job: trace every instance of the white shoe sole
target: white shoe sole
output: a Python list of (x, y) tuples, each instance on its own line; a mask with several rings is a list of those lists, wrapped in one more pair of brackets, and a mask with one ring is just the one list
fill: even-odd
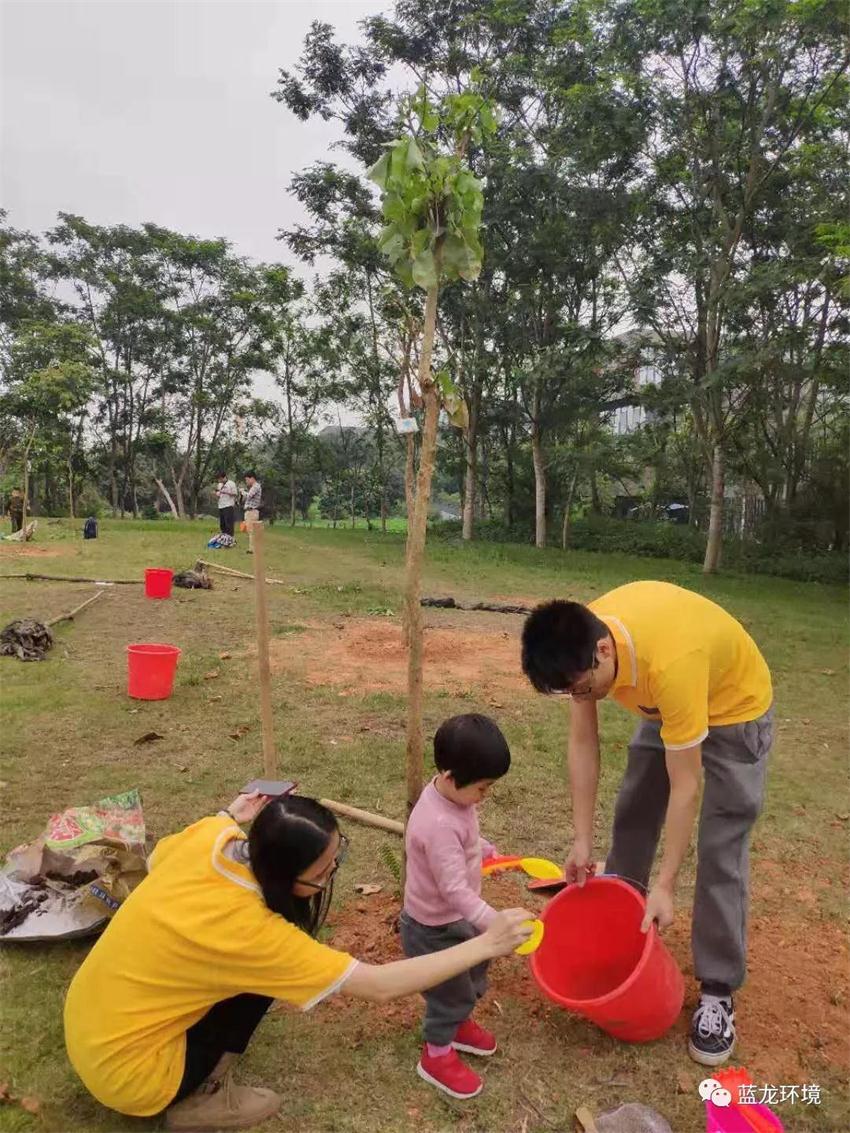
[(467, 1100), (475, 1097), (480, 1094), (483, 1088), (483, 1082), (473, 1093), (465, 1094), (453, 1090), (430, 1075), (419, 1062), (417, 1066), (417, 1073), (422, 1079), (453, 1098), (460, 1100)]
[(712, 1054), (702, 1051), (697, 1048), (690, 1042), (688, 1048), (690, 1057), (696, 1062), (701, 1065), (711, 1067), (721, 1065), (730, 1059), (733, 1053), (736, 1045), (735, 1039), (728, 1050), (717, 1054)]
[(451, 1046), (457, 1051), (483, 1057), (489, 1057), (496, 1053), (498, 1046), (486, 1050), (462, 1043), (452, 1042)]

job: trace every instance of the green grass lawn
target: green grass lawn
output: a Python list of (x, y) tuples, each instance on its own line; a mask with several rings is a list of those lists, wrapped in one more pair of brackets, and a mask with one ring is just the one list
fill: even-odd
[[(428, 550), (423, 592), (466, 599), (505, 599), (529, 603), (555, 596), (588, 599), (635, 578), (661, 578), (700, 590), (739, 617), (764, 650), (775, 680), (778, 727), (767, 804), (754, 840), (751, 978), (739, 1002), (740, 1060), (760, 1083), (821, 1085), (821, 1106), (778, 1105), (788, 1131), (849, 1130), (846, 953), (842, 924), (847, 878), (847, 611), (844, 591), (777, 579), (723, 575), (706, 580), (691, 564), (504, 545), (433, 542)], [(218, 577), (213, 592), (176, 591), (170, 602), (147, 602), (140, 586), (118, 586), (71, 625), (61, 626), (49, 661), (36, 665), (1, 659), (3, 851), (38, 835), (49, 812), (135, 786), (142, 791), (149, 834), (157, 838), (228, 802), (262, 763), (256, 702), (252, 582)], [(243, 1077), (282, 1090), (286, 1104), (269, 1133), (345, 1131), (532, 1133), (571, 1128), (575, 1107), (586, 1103), (597, 1112), (628, 1100), (642, 1101), (663, 1112), (677, 1133), (702, 1133), (705, 1118), (695, 1089), (702, 1076), (684, 1051), (685, 1020), (668, 1038), (645, 1047), (624, 1046), (544, 1001), (536, 992), (524, 961), (499, 961), (481, 1018), (498, 1032), (502, 1052), (487, 1065), (482, 1097), (462, 1106), (438, 1096), (416, 1078), (418, 1005), (413, 1001), (384, 1010), (336, 1001), (305, 1017), (287, 1012), (267, 1019), (244, 1061)], [(281, 775), (298, 779), (302, 791), (402, 817), (405, 703), (402, 686), (348, 688), (336, 643), (353, 627), (397, 625), (403, 581), (404, 536), (397, 532), (276, 526), (267, 533), (267, 574), (287, 581), (268, 592), (275, 666), (273, 698)], [(514, 765), (482, 812), (482, 828), (500, 848), (561, 858), (571, 837), (564, 768), (566, 709), (514, 681), (493, 682), (486, 649), (517, 648), (521, 617), (428, 610), (427, 625), (480, 642), (480, 677), (438, 680), (425, 697), (428, 735), (446, 715), (478, 708), (495, 716), (511, 742)], [(124, 1119), (99, 1107), (78, 1083), (64, 1055), (60, 1017), (65, 987), (87, 951), (84, 943), (5, 948), (0, 955), (3, 986), (0, 1082), (39, 1101), (38, 1114), (0, 1103), (0, 1130), (103, 1131), (155, 1128), (155, 1122)], [(35, 556), (0, 545), (0, 627), (15, 617), (49, 618), (79, 603), (94, 588), (3, 577), (24, 571), (102, 578), (139, 578), (144, 566), (188, 567), (200, 556), (249, 571), (252, 561), (242, 550), (206, 552), (206, 523), (103, 521), (98, 541), (82, 542), (77, 524), (41, 522)], [(355, 949), (368, 928), (372, 960), (395, 956), (395, 886), (384, 846), (398, 853), (398, 840), (349, 823), (353, 854), (340, 877), (330, 938)], [(173, 642), (183, 650), (172, 700), (134, 703), (126, 697), (126, 644), (146, 640)], [(615, 706), (603, 705), (603, 770), (598, 835), (602, 854), (632, 721)], [(670, 947), (688, 972), (689, 861)], [(385, 887), (377, 899), (358, 899), (352, 887), (365, 880)], [(499, 899), (526, 900), (518, 880), (496, 886)], [(132, 741), (152, 729), (165, 739), (140, 748)], [(321, 681), (314, 679), (326, 641), (329, 649)]]

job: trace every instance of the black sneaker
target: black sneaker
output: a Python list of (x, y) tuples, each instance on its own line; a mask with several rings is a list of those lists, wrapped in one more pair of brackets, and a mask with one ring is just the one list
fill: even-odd
[(689, 1054), (697, 1062), (706, 1066), (717, 1066), (727, 1061), (733, 1052), (736, 1040), (733, 1001), (731, 997), (719, 997), (703, 994), (692, 1020), (689, 1044)]

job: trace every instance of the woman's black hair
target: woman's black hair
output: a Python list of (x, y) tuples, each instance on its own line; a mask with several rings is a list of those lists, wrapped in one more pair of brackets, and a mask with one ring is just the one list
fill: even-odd
[(522, 634), (522, 669), (537, 691), (548, 694), (565, 690), (582, 674), (593, 668), (598, 643), (609, 635), (608, 627), (588, 608), (580, 603), (562, 600), (556, 600), (536, 607), (526, 620)]
[(471, 713), (454, 716), (443, 722), (434, 736), (434, 759), (437, 770), (450, 772), (457, 787), (462, 788), (474, 782), (486, 779), (497, 779), (506, 774), (510, 766), (510, 751), (504, 735), (493, 720), (483, 714)]
[(333, 878), (311, 898), (302, 898), (293, 894), (293, 887), (299, 877), (324, 853), (338, 829), (336, 818), (329, 810), (314, 799), (297, 795), (292, 795), (270, 801), (254, 819), (248, 835), (248, 848), (251, 868), (259, 884), (266, 906), (313, 936), (322, 925), (331, 900), (333, 887)]

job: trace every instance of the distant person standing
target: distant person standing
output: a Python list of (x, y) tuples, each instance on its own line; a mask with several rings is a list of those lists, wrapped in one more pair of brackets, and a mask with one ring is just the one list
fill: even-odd
[(225, 471), (218, 471), (217, 476), (217, 486), (215, 490), (218, 502), (220, 532), (232, 537), (234, 533), (235, 505), (238, 493), (235, 482), (227, 477)]
[(12, 489), (6, 510), (10, 517), (11, 523), (12, 533), (20, 531), (23, 525), (24, 496), (20, 488), (16, 487)]
[(249, 539), (249, 545), (247, 553), (253, 553), (253, 539), (252, 524), (260, 522), (260, 511), (262, 496), (262, 487), (254, 471), (249, 471), (243, 476), (248, 490), (244, 502), (244, 520), (247, 526)]

